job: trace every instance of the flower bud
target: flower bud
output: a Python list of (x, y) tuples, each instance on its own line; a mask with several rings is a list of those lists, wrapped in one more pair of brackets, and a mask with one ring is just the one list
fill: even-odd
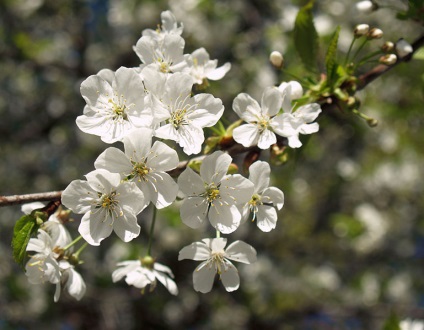
[(389, 41), (386, 41), (381, 47), (381, 48), (385, 53), (389, 53), (393, 51), (395, 46), (393, 42)]
[(406, 40), (402, 39), (400, 39), (396, 44), (396, 52), (400, 58), (402, 58), (408, 55), (413, 52), (413, 48), (411, 44), (409, 44)]
[(354, 36), (357, 37), (357, 38), (367, 34), (369, 31), (369, 25), (367, 24), (360, 24), (356, 26), (354, 30)]
[(362, 13), (366, 14), (370, 13), (378, 8), (377, 4), (376, 4), (371, 1), (367, 0), (368, 1), (360, 1), (355, 5), (357, 10), (361, 12)]
[(382, 38), (383, 34), (383, 31), (380, 29), (376, 28), (372, 28), (368, 33), (367, 35), (369, 39), (378, 39)]
[(284, 63), (283, 55), (278, 51), (275, 51), (271, 52), (269, 59), (271, 63), (275, 68), (280, 69), (281, 69)]
[(379, 62), (381, 63), (389, 66), (395, 64), (397, 60), (397, 56), (394, 54), (388, 54), (381, 57), (380, 56)]

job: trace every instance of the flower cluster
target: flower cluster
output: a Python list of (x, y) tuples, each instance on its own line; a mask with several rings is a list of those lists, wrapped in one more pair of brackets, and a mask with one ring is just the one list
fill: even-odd
[[(85, 283), (81, 276), (74, 268), (77, 259), (77, 255), (72, 253), (72, 240), (70, 234), (61, 222), (60, 215), (62, 211), (59, 210), (46, 221), (38, 231), (37, 238), (30, 238), (26, 251), (36, 252), (30, 258), (26, 264), (25, 268), (28, 281), (32, 284), (39, 284), (49, 282), (56, 285), (54, 297), (56, 303), (59, 299), (62, 289), (66, 289), (70, 295), (79, 300), (84, 296), (86, 289)], [(26, 213), (43, 206), (43, 204), (34, 203), (30, 205), (28, 203), (23, 210)]]
[[(96, 247), (113, 232), (125, 243), (139, 237), (141, 230), (137, 217), (150, 203), (153, 210), (162, 209), (172, 204), (178, 196), (182, 197), (180, 216), (183, 223), (195, 230), (211, 223), (217, 238), (205, 238), (182, 249), (178, 258), (203, 261), (193, 273), (194, 290), (204, 293), (210, 291), (217, 273), (220, 277), (227, 291), (237, 290), (240, 282), (238, 272), (230, 260), (250, 264), (256, 260), (256, 251), (252, 246), (241, 241), (234, 242), (225, 249), (228, 240), (219, 236), (231, 234), (250, 217), (264, 233), (275, 229), (278, 217), (277, 213), (284, 205), (284, 194), (279, 188), (269, 187), (271, 170), (268, 163), (259, 160), (249, 167), (249, 179), (239, 174), (228, 174), (233, 160), (225, 151), (216, 151), (201, 158), (201, 164), (198, 173), (185, 163), (180, 164), (177, 151), (168, 144), (158, 139), (175, 141), (186, 155), (200, 154), (205, 138), (203, 129), (217, 124), (224, 112), (223, 102), (211, 94), (194, 92), (203, 91), (208, 85), (208, 80), (220, 80), (231, 68), (229, 62), (217, 68), (217, 60), (210, 60), (209, 55), (203, 47), (190, 54), (184, 54), (183, 24), (178, 24), (172, 12), (166, 11), (161, 14), (162, 23), (157, 30), (145, 29), (133, 48), (142, 63), (135, 68), (122, 67), (115, 71), (105, 69), (81, 82), (81, 93), (86, 103), (83, 113), (76, 120), (77, 126), (84, 132), (98, 136), (106, 143), (121, 143), (122, 149), (112, 146), (103, 151), (94, 162), (95, 170), (87, 174), (85, 180), (72, 181), (62, 193), (62, 204), (75, 213), (83, 215), (78, 230), (87, 243)], [(298, 82), (291, 82), (265, 89), (260, 104), (247, 94), (241, 93), (234, 100), (233, 109), (246, 123), (232, 129), (234, 140), (246, 147), (256, 146), (266, 150), (278, 141), (276, 135), (286, 138), (290, 147), (297, 148), (301, 146), (298, 134), (310, 134), (318, 131), (318, 124), (313, 122), (321, 111), (318, 104), (297, 105), (291, 101), (302, 97), (304, 91)], [(28, 263), (27, 273), (32, 282), (42, 279), (55, 283), (63, 282), (63, 274), (68, 273), (65, 285), (70, 293), (77, 297), (74, 282), (81, 279), (60, 252), (69, 242), (50, 241), (47, 232), (40, 230), (39, 235), (27, 248), (38, 253)], [(144, 291), (149, 284), (152, 290), (159, 280), (173, 296), (178, 293), (171, 269), (157, 262), (150, 254), (155, 219), (154, 215), (146, 255), (138, 259), (120, 262), (112, 275), (114, 283), (124, 278), (127, 283)], [(169, 173), (181, 173), (176, 182)], [(43, 269), (41, 278), (35, 275), (37, 269)], [(37, 268), (30, 266), (36, 264), (44, 265)]]

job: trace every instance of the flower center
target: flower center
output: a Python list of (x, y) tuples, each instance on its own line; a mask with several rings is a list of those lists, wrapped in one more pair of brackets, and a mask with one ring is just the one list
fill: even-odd
[(112, 213), (115, 209), (118, 206), (119, 202), (116, 197), (117, 197), (117, 193), (114, 191), (109, 194), (104, 194), (98, 193), (100, 198), (100, 200), (96, 206), (96, 208), (105, 208), (108, 213)]
[(149, 173), (151, 169), (147, 167), (145, 163), (143, 162), (139, 162), (141, 163), (137, 163), (133, 164), (133, 175), (136, 176), (137, 176), (145, 181), (147, 181), (146, 177)]
[(186, 118), (185, 117), (187, 110), (188, 109), (185, 108), (181, 109), (177, 109), (176, 111), (172, 112), (171, 117), (169, 120), (172, 125), (177, 129), (178, 128), (182, 125), (187, 125), (188, 123)]
[(211, 203), (217, 199), (220, 198), (220, 191), (218, 187), (213, 184), (212, 184), (208, 186), (206, 190), (206, 197), (209, 203)]
[(224, 264), (225, 257), (225, 253), (222, 249), (221, 251), (218, 251), (212, 252), (210, 259), (210, 261), (214, 264), (215, 264), (217, 272), (220, 275), (222, 272), (221, 266)]
[(159, 71), (163, 73), (167, 73), (171, 72), (170, 65), (173, 63), (168, 63), (167, 61), (162, 58), (158, 57), (160, 58), (157, 58), (157, 61), (159, 65)]
[(108, 102), (112, 104), (112, 119), (117, 121), (120, 120), (127, 120), (128, 118), (126, 112), (127, 108), (125, 104), (119, 104), (115, 103), (112, 99), (109, 99)]
[(268, 128), (269, 126), (269, 118), (266, 116), (262, 116), (257, 123), (257, 125), (259, 129), (260, 132), (262, 132)]
[(248, 202), (250, 210), (254, 213), (254, 217), (258, 209), (258, 205), (262, 205), (263, 204), (261, 200), (261, 196), (257, 194), (254, 194), (249, 202)]

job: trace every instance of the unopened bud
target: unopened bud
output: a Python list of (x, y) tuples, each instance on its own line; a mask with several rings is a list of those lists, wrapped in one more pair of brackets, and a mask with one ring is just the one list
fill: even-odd
[(368, 32), (367, 37), (370, 39), (378, 39), (382, 38), (383, 34), (383, 31), (381, 29), (377, 28), (373, 28)]
[(380, 56), (379, 62), (381, 63), (389, 66), (395, 64), (397, 60), (397, 56), (394, 54), (388, 54), (381, 57)]
[(356, 26), (354, 30), (354, 36), (357, 37), (357, 38), (367, 34), (369, 31), (369, 25), (367, 24), (360, 24)]
[(386, 41), (381, 47), (381, 48), (385, 53), (389, 53), (393, 51), (395, 46), (393, 42), (389, 41)]
[(367, 124), (371, 127), (376, 127), (378, 124), (378, 120), (377, 120), (373, 118), (369, 118), (368, 120), (367, 118)]
[(413, 52), (413, 48), (411, 44), (409, 44), (406, 40), (402, 39), (400, 39), (396, 44), (396, 52), (398, 55), (398, 56), (402, 58), (412, 53)]
[(377, 9), (378, 9), (378, 6), (374, 3), (372, 1), (366, 0), (368, 1), (360, 1), (357, 3), (356, 4), (356, 9), (362, 13), (368, 14)]
[(275, 51), (271, 52), (269, 59), (271, 63), (275, 68), (280, 69), (281, 69), (284, 63), (283, 55), (278, 51)]

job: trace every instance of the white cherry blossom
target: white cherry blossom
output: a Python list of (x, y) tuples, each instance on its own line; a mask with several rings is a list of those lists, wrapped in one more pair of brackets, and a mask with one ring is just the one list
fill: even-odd
[(123, 138), (125, 153), (118, 149), (113, 147), (108, 148), (99, 156), (95, 162), (96, 169), (105, 169), (113, 173), (120, 173), (123, 179), (134, 182), (143, 193), (146, 203), (150, 202), (154, 203), (157, 208), (161, 209), (171, 204), (175, 199), (179, 189), (177, 184), (171, 176), (165, 172), (177, 167), (179, 161), (177, 152), (162, 142), (157, 141), (152, 145), (152, 130), (148, 129), (134, 131)]
[(249, 201), (253, 193), (254, 188), (252, 182), (242, 176), (237, 174), (231, 175), (226, 175), (232, 159), (229, 155), (219, 150), (204, 158), (200, 168), (200, 175), (194, 172), (191, 168), (187, 167), (178, 179), (179, 187), (186, 197), (183, 202), (180, 209), (180, 213), (182, 221), (191, 228), (200, 228), (206, 220), (209, 220), (212, 226), (223, 233), (230, 233), (236, 230), (240, 224), (241, 218), (241, 214), (239, 208)]
[(161, 13), (161, 19), (162, 25), (155, 30), (147, 29), (143, 30), (142, 35), (150, 37), (158, 40), (162, 40), (166, 35), (171, 34), (181, 35), (183, 31), (183, 25), (181, 22), (179, 27), (177, 21), (177, 20), (171, 11), (168, 10)]
[[(221, 100), (212, 96), (211, 94), (202, 93), (191, 97), (191, 91), (193, 83), (191, 76), (183, 73), (176, 73), (168, 76), (164, 86), (156, 86), (150, 90), (152, 94), (156, 94), (155, 98), (156, 102), (152, 108), (154, 113), (161, 113), (164, 121), (160, 127), (155, 130), (155, 136), (164, 139), (168, 139), (176, 141), (183, 149), (184, 153), (188, 155), (200, 153), (204, 138), (203, 128), (215, 125), (222, 115), (224, 110), (224, 107)], [(152, 71), (147, 69), (145, 79), (148, 80)]]
[(211, 60), (207, 51), (203, 48), (199, 48), (192, 53), (187, 59), (188, 66), (189, 68), (188, 73), (193, 77), (195, 84), (202, 84), (205, 79), (214, 80), (218, 80), (222, 79), (225, 75), (231, 68), (231, 64), (228, 62), (222, 66), (217, 68), (218, 60)]
[(254, 192), (249, 202), (244, 205), (242, 215), (243, 213), (243, 222), (248, 219), (250, 214), (253, 214), (253, 220), (256, 220), (258, 228), (265, 232), (268, 232), (275, 228), (278, 218), (276, 210), (280, 210), (284, 204), (284, 195), (282, 191), (275, 187), (269, 187), (270, 175), (271, 171), (268, 162), (258, 161), (249, 166), (249, 179), (254, 185)]
[(138, 236), (140, 232), (140, 227), (137, 223), (137, 216), (148, 204), (145, 200), (144, 195), (134, 182), (121, 182), (121, 176), (117, 173), (112, 173), (103, 169), (99, 169), (86, 174), (87, 181), (79, 180), (73, 180), (62, 193), (62, 204), (71, 209), (74, 213), (83, 214), (79, 228), (79, 232), (88, 243), (92, 245), (100, 245), (100, 242), (107, 237), (114, 231), (123, 241), (127, 242)]
[(236, 241), (231, 244), (225, 249), (227, 238), (218, 238), (210, 239), (206, 238), (199, 242), (195, 242), (183, 248), (179, 253), (178, 260), (191, 259), (198, 261), (203, 261), (195, 270), (193, 274), (193, 284), (195, 290), (204, 293), (210, 292), (212, 288), (216, 273), (220, 276), (221, 281), (228, 292), (238, 290), (240, 282), (239, 275), (237, 270), (230, 260), (248, 264), (250, 264), (256, 261), (256, 250), (251, 246), (241, 241)]
[(267, 87), (262, 96), (261, 105), (249, 95), (245, 93), (240, 94), (233, 100), (233, 109), (241, 119), (248, 123), (235, 128), (233, 131), (233, 137), (235, 141), (243, 145), (244, 147), (257, 146), (262, 149), (267, 149), (273, 144), (277, 142), (275, 132), (280, 135), (285, 136), (289, 136), (296, 133), (290, 122), (282, 120), (277, 120), (283, 115), (278, 115), (282, 105), (283, 99), (281, 94), (277, 88), (273, 87)]
[(127, 284), (144, 290), (147, 285), (150, 285), (151, 291), (155, 288), (157, 281), (158, 281), (164, 285), (172, 295), (178, 295), (178, 288), (173, 280), (174, 276), (170, 268), (154, 261), (151, 257), (146, 257), (140, 260), (130, 260), (121, 262), (117, 264), (118, 268), (112, 273), (112, 279), (114, 283), (120, 280), (124, 277)]
[(136, 128), (152, 126), (152, 116), (151, 109), (145, 107), (144, 100), (145, 95), (143, 81), (136, 71), (132, 69), (122, 67), (114, 73), (114, 79), (110, 81), (112, 72), (101, 72), (97, 75), (92, 75), (82, 82), (81, 87), (81, 93), (87, 104), (84, 110), (84, 114), (78, 117), (76, 121), (77, 125), (83, 132), (100, 136), (102, 140), (107, 143), (113, 143), (122, 139), (127, 133)]

